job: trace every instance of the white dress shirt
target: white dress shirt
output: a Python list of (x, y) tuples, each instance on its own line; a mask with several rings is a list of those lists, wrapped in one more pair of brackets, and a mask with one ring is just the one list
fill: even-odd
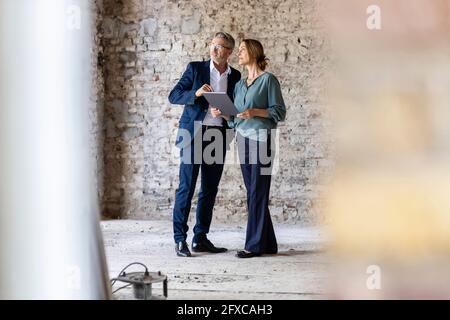
[[(231, 72), (231, 69), (229, 63), (227, 67), (227, 70), (222, 74), (217, 70), (214, 64), (212, 58), (210, 61), (210, 84), (214, 92), (227, 92), (228, 80), (228, 76)], [(219, 126), (223, 126), (223, 121), (222, 117), (214, 118), (211, 113), (211, 106), (209, 106), (208, 111), (203, 121), (203, 125)]]

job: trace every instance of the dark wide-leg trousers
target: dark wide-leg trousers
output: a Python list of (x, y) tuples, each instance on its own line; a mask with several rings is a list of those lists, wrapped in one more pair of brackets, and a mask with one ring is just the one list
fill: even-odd
[(269, 199), (271, 180), (271, 171), (273, 162), (274, 152), (271, 148), (272, 144), (270, 134), (266, 142), (259, 142), (243, 137), (238, 134), (237, 139), (239, 155), (242, 173), (247, 192), (248, 221), (247, 224), (245, 250), (259, 254), (275, 254), (278, 250), (277, 242), (269, 210)]

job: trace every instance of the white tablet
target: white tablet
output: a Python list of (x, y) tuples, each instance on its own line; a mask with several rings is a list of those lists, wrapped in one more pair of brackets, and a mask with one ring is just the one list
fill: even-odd
[(234, 116), (241, 112), (239, 112), (227, 94), (223, 92), (207, 92), (203, 94), (204, 96), (211, 106), (216, 107), (221, 110), (222, 114), (228, 116), (232, 115), (233, 116)]

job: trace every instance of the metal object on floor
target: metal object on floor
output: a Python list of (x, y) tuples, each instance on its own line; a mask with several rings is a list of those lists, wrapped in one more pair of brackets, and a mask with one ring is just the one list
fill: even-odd
[[(148, 300), (152, 300), (167, 299), (168, 293), (167, 276), (162, 274), (161, 272), (150, 272), (146, 271), (144, 272), (129, 272), (131, 273), (122, 272), (119, 277), (111, 280), (119, 281), (131, 284), (133, 287), (133, 291), (135, 299)], [(163, 283), (163, 295), (154, 295), (152, 291), (152, 283)]]

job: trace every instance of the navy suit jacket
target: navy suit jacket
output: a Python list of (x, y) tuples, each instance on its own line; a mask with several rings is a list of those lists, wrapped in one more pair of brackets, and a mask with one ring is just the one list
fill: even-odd
[[(185, 146), (189, 145), (192, 141), (196, 132), (194, 132), (194, 123), (197, 121), (202, 122), (204, 119), (208, 110), (209, 105), (207, 101), (204, 97), (196, 98), (195, 93), (203, 84), (210, 84), (210, 60), (200, 62), (190, 62), (181, 78), (169, 94), (169, 100), (171, 104), (176, 104), (185, 105), (182, 115), (179, 121), (179, 128), (176, 140), (176, 145), (180, 147), (180, 141), (184, 147)], [(229, 97), (233, 100), (234, 87), (241, 77), (241, 73), (237, 70), (231, 67), (231, 72), (228, 76), (227, 93)], [(184, 138), (182, 134), (180, 134), (180, 129), (186, 130), (190, 133), (191, 141), (182, 141)], [(224, 125), (228, 128), (226, 121), (224, 121)]]

